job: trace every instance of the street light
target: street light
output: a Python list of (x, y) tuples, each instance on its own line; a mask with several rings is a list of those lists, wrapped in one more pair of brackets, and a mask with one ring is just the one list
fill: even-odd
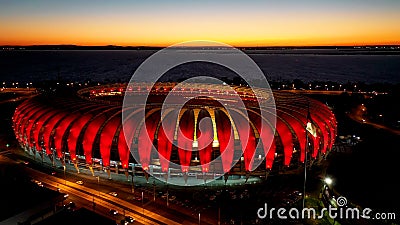
[(99, 176), (97, 176), (97, 184), (98, 188), (97, 186), (98, 190), (98, 195), (100, 198), (100, 191), (99, 187), (100, 189), (99, 184)]
[(153, 180), (153, 201), (155, 202), (156, 201), (155, 188), (155, 180)]
[(333, 181), (330, 177), (326, 177), (324, 180), (324, 181), (327, 185), (331, 185), (333, 182)]
[(201, 219), (200, 213), (199, 211), (198, 217), (199, 221), (199, 225), (200, 225), (201, 222), (200, 217)]
[(166, 197), (167, 207), (169, 206), (169, 192), (167, 188), (167, 193)]
[(333, 191), (334, 193), (333, 186), (333, 179), (329, 177), (327, 177), (323, 180), (324, 184), (323, 187), (321, 191), (321, 197), (324, 196), (330, 198), (331, 198), (331, 194), (332, 196), (334, 195)]
[(66, 166), (64, 164), (63, 166), (64, 176), (64, 180), (65, 182), (64, 182), (66, 186)]
[(142, 215), (144, 215), (144, 201), (143, 196), (144, 198), (143, 194), (143, 190), (141, 193), (142, 197)]
[(135, 170), (134, 172), (135, 168), (133, 163), (132, 168), (131, 183), (131, 192), (134, 193), (134, 174)]
[[(330, 187), (333, 183), (333, 179), (329, 177), (326, 177), (324, 180), (325, 184), (325, 188), (327, 188), (329, 192), (327, 193), (332, 192), (332, 197), (329, 193), (329, 196), (331, 196), (333, 200), (338, 201), (336, 200), (335, 200), (333, 187), (332, 188)], [(335, 219), (337, 218), (333, 218), (333, 224), (336, 224), (336, 220)], [(330, 202), (329, 204), (331, 204)]]

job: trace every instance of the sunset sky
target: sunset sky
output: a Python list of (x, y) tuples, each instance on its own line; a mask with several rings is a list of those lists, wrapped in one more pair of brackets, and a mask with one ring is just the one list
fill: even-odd
[(194, 40), (210, 40), (222, 42), (236, 46), (271, 46), (344, 45), (392, 44), (400, 44), (400, 0), (338, 0), (334, 1), (318, 0), (298, 1), (294, 0), (274, 1), (223, 1), (187, 1), (123, 0), (119, 1), (101, 0), (86, 1), (24, 0), (16, 1), (8, 0), (0, 0), (0, 45), (68, 44), (85, 45), (126, 45), (165, 46), (179, 42)]

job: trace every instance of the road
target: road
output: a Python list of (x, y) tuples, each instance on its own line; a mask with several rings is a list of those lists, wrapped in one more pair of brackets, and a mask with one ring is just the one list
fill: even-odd
[[(307, 95), (308, 94), (328, 95), (339, 95), (345, 93), (344, 91), (335, 91), (317, 90), (281, 90), (278, 92), (285, 92), (301, 94)], [(350, 93), (352, 92), (348, 92), (346, 93)]]
[[(55, 190), (59, 187), (61, 192), (69, 194), (71, 199), (77, 202), (77, 204), (85, 207), (91, 210), (95, 209), (98, 212), (113, 219), (122, 219), (122, 215), (132, 216), (138, 222), (142, 224), (182, 224), (181, 221), (177, 222), (153, 212), (142, 208), (127, 201), (118, 198), (111, 195), (100, 192), (97, 190), (81, 185), (38, 171), (27, 166), (25, 166), (26, 173), (34, 179), (41, 181), (46, 186)], [(118, 218), (110, 217), (108, 210), (113, 208), (122, 214)], [(4, 156), (0, 156), (10, 162), (19, 163)], [(195, 224), (186, 220), (184, 224)], [(93, 208), (93, 202), (97, 205)]]
[[(143, 224), (181, 224), (161, 216), (153, 212), (149, 211), (145, 209), (142, 211), (142, 208), (135, 205), (129, 202), (122, 200), (118, 198), (78, 184), (68, 181), (49, 175), (42, 173), (32, 169), (27, 169), (27, 173), (34, 178), (39, 180), (46, 184), (55, 188), (60, 188), (64, 192), (73, 195), (78, 196), (79, 198), (94, 202), (96, 203), (96, 207), (99, 206), (110, 209), (114, 209), (120, 212), (125, 211), (127, 215), (134, 217), (137, 221)], [(145, 218), (142, 214), (143, 211), (146, 216)], [(149, 220), (148, 217), (150, 217), (154, 220)]]
[[(58, 178), (57, 183), (65, 185), (66, 180), (68, 186), (83, 190), (88, 187), (91, 191), (85, 193), (93, 197), (85, 198), (86, 204), (93, 201), (95, 195), (95, 201), (99, 197), (107, 201), (120, 201), (116, 208), (121, 214), (124, 209), (128, 210), (135, 208), (137, 214), (142, 215), (142, 203), (144, 207), (144, 217), (151, 220), (155, 213), (176, 223), (181, 224), (198, 224), (198, 213), (201, 212), (201, 225), (217, 224), (218, 212), (210, 208), (205, 207), (205, 205), (198, 205), (189, 203), (185, 205), (178, 204), (178, 201), (166, 204), (166, 199), (161, 197), (159, 193), (161, 190), (165, 191), (165, 187), (160, 187), (157, 185), (156, 197), (154, 202), (153, 188), (140, 185), (135, 186), (135, 193), (132, 193), (131, 186), (123, 182), (114, 182), (102, 177), (98, 180), (96, 176), (83, 173), (76, 174), (69, 171), (64, 176), (62, 168), (59, 169), (47, 163), (42, 163), (27, 156), (23, 153), (16, 153), (22, 150), (15, 149), (8, 157), (20, 164), (35, 171), (42, 171), (38, 178), (45, 176), (49, 179)], [(114, 191), (118, 193), (117, 197), (107, 194)], [(79, 180), (83, 181), (83, 185), (75, 184)], [(141, 195), (141, 191), (144, 195), (143, 201), (140, 199)], [(171, 192), (175, 192), (178, 190), (170, 190), (170, 196), (172, 196)], [(107, 206), (107, 215), (110, 208)], [(30, 162), (26, 166), (25, 162)], [(87, 209), (92, 209), (92, 205)], [(53, 171), (57, 173), (52, 175)], [(165, 223), (159, 221), (156, 223)]]
[(14, 93), (19, 94), (17, 97), (8, 99), (1, 100), (0, 103), (1, 104), (12, 102), (15, 102), (30, 98), (39, 95), (36, 89), (34, 88), (27, 89), (23, 88), (7, 88), (5, 89), (0, 89), (0, 94), (7, 93)]
[(384, 125), (372, 122), (366, 118), (364, 116), (364, 112), (366, 111), (366, 107), (362, 104), (358, 106), (353, 110), (353, 111), (347, 114), (349, 118), (359, 123), (366, 124), (372, 126), (377, 129), (382, 129), (390, 132), (397, 135), (400, 135), (400, 131), (386, 126)]

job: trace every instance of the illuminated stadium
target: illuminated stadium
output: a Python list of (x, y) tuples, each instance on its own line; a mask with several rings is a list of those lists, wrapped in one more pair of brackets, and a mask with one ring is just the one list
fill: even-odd
[[(258, 110), (251, 110), (255, 100), (254, 93), (263, 89), (253, 90), (247, 87), (235, 86), (227, 88), (223, 85), (211, 84), (198, 84), (183, 86), (176, 90), (177, 83), (157, 83), (153, 86), (145, 83), (119, 84), (96, 86), (79, 90), (76, 97), (60, 97), (41, 95), (27, 100), (18, 106), (13, 117), (13, 126), (16, 137), (21, 147), (31, 154), (47, 158), (61, 165), (74, 164), (77, 171), (81, 168), (88, 168), (93, 172), (102, 170), (107, 171), (109, 175), (118, 173), (128, 175), (147, 176), (149, 173), (160, 178), (169, 179), (175, 176), (191, 176), (197, 179), (220, 177), (226, 172), (226, 177), (263, 176), (267, 174), (296, 170), (303, 166), (306, 155), (310, 163), (318, 163), (332, 148), (336, 135), (336, 121), (332, 112), (325, 104), (307, 97), (286, 92), (274, 91), (273, 97), (265, 95), (265, 101), (275, 100), (276, 110), (269, 112), (277, 120), (272, 122), (261, 119)], [(146, 90), (150, 93), (147, 99), (148, 104), (144, 107), (138, 106), (125, 111), (129, 116), (123, 119), (122, 101), (124, 96), (140, 97)], [(162, 104), (166, 97), (173, 90), (181, 96), (190, 100), (182, 107), (162, 112)], [(240, 97), (246, 106), (247, 116), (234, 112), (227, 112), (224, 106), (234, 101), (232, 95)], [(266, 124), (273, 135), (263, 135), (260, 131), (262, 123)], [(178, 147), (183, 143), (197, 151), (186, 151)], [(305, 129), (309, 121), (316, 131), (312, 134)], [(198, 122), (204, 118), (209, 118), (200, 126)], [(240, 120), (231, 119), (234, 113)], [(130, 123), (129, 127), (124, 127), (122, 123)], [(136, 152), (140, 159), (132, 156)], [(309, 149), (307, 155), (305, 150), (307, 145)], [(171, 167), (173, 163), (180, 167)], [(176, 132), (179, 127), (183, 132)], [(162, 124), (163, 120), (170, 121)], [(151, 139), (146, 139), (147, 134)], [(253, 165), (258, 165), (254, 170)]]

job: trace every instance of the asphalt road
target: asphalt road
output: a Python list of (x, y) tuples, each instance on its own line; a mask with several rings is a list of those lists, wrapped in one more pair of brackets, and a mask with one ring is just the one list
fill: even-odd
[[(124, 213), (133, 217), (139, 222), (143, 224), (198, 224), (198, 212), (202, 212), (201, 224), (217, 224), (217, 213), (211, 212), (212, 216), (210, 217), (209, 209), (200, 208), (184, 207), (170, 202), (168, 207), (165, 199), (158, 196), (158, 191), (156, 191), (156, 202), (153, 201), (153, 188), (139, 187), (135, 187), (135, 193), (131, 193), (131, 189), (128, 185), (101, 179), (98, 182), (97, 177), (82, 174), (74, 174), (66, 173), (65, 178), (62, 171), (46, 164), (40, 165), (39, 161), (32, 161), (27, 165), (24, 164), (27, 158), (14, 154), (9, 154), (8, 157), (16, 163), (20, 164), (26, 168), (27, 174), (40, 181), (44, 184), (54, 189), (60, 188), (62, 192), (68, 193), (72, 197), (80, 198), (79, 204), (88, 209), (93, 210), (93, 199), (96, 204), (95, 210), (102, 210), (102, 214), (111, 218), (115, 218), (109, 216), (109, 209), (116, 209), (121, 216)], [(117, 192), (119, 196), (115, 197), (108, 193), (113, 191)], [(141, 197), (141, 191), (144, 195), (143, 201), (138, 197)], [(84, 182), (82, 184), (77, 184), (78, 179)], [(56, 174), (52, 175), (52, 171), (56, 171)], [(117, 219), (124, 219), (122, 216)]]
[(359, 105), (350, 113), (347, 114), (349, 118), (359, 123), (366, 124), (372, 126), (377, 129), (382, 129), (390, 132), (397, 135), (400, 135), (400, 131), (399, 130), (393, 129), (384, 125), (372, 122), (363, 116), (365, 111), (366, 111), (366, 107), (363, 105)]
[[(182, 224), (182, 222), (186, 224), (194, 224), (187, 221), (182, 221), (177, 222), (160, 215), (154, 212), (150, 211), (126, 201), (105, 193), (100, 192), (97, 190), (65, 180), (61, 178), (38, 171), (27, 166), (25, 166), (26, 173), (34, 179), (41, 181), (46, 187), (56, 190), (59, 188), (61, 192), (69, 194), (69, 198), (64, 201), (68, 202), (71, 201), (75, 202), (78, 206), (87, 208), (95, 211), (112, 219), (118, 220), (123, 219), (123, 213), (127, 216), (132, 216), (140, 224)], [(115, 217), (109, 214), (109, 209), (114, 209), (118, 211), (119, 215)], [(13, 160), (0, 155), (11, 163)], [(93, 209), (93, 202), (95, 203), (95, 207)], [(18, 163), (16, 160), (14, 163)]]

